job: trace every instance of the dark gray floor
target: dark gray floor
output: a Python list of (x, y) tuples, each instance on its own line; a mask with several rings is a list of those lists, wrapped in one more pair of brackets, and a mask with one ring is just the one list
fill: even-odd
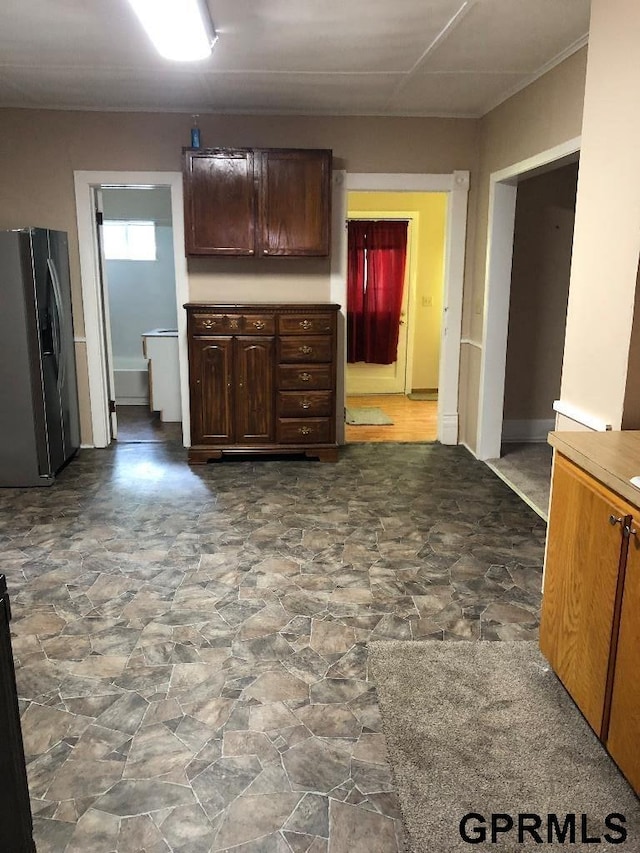
[(366, 646), (370, 639), (535, 639), (545, 527), (539, 517), (465, 449), (436, 445), (349, 445), (336, 465), (294, 460), (229, 461), (190, 470), (179, 444), (122, 444), (111, 450), (81, 452), (50, 489), (0, 490), (0, 554), (12, 596), (14, 643), (38, 853), (168, 853), (206, 853), (234, 848), (235, 853), (396, 853), (402, 834), (396, 792), (387, 761), (375, 688), (369, 677)]

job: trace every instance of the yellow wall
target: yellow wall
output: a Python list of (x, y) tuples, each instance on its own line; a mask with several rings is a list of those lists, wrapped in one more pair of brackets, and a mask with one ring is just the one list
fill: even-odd
[(415, 303), (412, 388), (438, 388), (441, 324), (443, 305), (443, 281), (447, 194), (443, 193), (397, 192), (349, 192), (348, 197), (348, 211), (384, 211), (391, 217), (395, 211), (414, 211), (418, 214), (417, 257), (417, 283)]

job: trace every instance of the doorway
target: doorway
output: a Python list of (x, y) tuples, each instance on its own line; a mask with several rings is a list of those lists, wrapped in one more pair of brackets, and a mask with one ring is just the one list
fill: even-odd
[(105, 188), (126, 190), (136, 189), (162, 188), (169, 193), (170, 204), (171, 234), (168, 238), (172, 245), (174, 292), (172, 299), (176, 312), (176, 322), (171, 327), (163, 325), (157, 329), (170, 331), (177, 346), (177, 384), (179, 388), (182, 429), (178, 428), (183, 444), (189, 446), (188, 375), (186, 336), (186, 319), (181, 307), (188, 299), (188, 287), (184, 240), (182, 177), (180, 172), (74, 172), (86, 342), (93, 442), (94, 447), (107, 447), (112, 439), (110, 400), (114, 399), (115, 379), (113, 375), (113, 354), (109, 352), (110, 336), (104, 333), (109, 324), (108, 303), (103, 299), (104, 291), (101, 279), (101, 255), (95, 211), (96, 194)]
[(348, 192), (347, 197), (347, 217), (349, 221), (399, 222), (407, 224), (407, 243), (405, 275), (396, 360), (390, 364), (377, 364), (362, 360), (346, 364), (346, 389), (348, 414), (355, 408), (360, 415), (368, 410), (374, 414), (382, 412), (391, 423), (350, 425), (348, 416), (346, 431), (346, 441), (434, 441), (437, 437), (437, 407), (443, 308), (445, 241), (447, 218), (447, 194), (442, 192)]
[(111, 397), (115, 402), (115, 410), (112, 414), (112, 436), (120, 442), (169, 441), (181, 437), (181, 401), (180, 397), (176, 292), (170, 191), (168, 187), (103, 186), (94, 190), (97, 210), (101, 213), (98, 223), (107, 352), (109, 357)]
[(492, 175), (490, 205), (484, 340), (480, 387), (480, 406), (476, 454), (545, 519), (548, 508), (552, 455), (546, 441), (548, 432), (556, 426), (554, 412), (559, 394), (565, 334), (580, 140), (573, 141), (513, 168), (508, 175)]
[[(447, 201), (442, 322), (440, 345), (440, 359), (438, 379), (437, 440), (444, 444), (458, 444), (458, 400), (463, 286), (465, 257), (467, 213), (469, 184), (469, 171), (456, 171), (448, 174), (385, 173), (334, 173), (334, 179), (349, 192), (391, 192), (446, 193)], [(346, 229), (341, 227), (347, 215), (346, 192), (339, 195), (340, 204), (334, 204), (334, 231), (331, 298), (346, 308)], [(338, 376), (339, 395), (344, 395), (344, 373)], [(344, 435), (339, 423), (339, 435)]]

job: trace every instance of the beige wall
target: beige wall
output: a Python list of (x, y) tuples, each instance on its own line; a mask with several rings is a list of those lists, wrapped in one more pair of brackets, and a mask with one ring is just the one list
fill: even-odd
[[(563, 400), (619, 429), (623, 420), (640, 245), (640, 179), (636, 160), (640, 149), (640, 111), (637, 107), (640, 84), (640, 63), (638, 59), (638, 39), (640, 35), (640, 4), (635, 0), (593, 0), (591, 30), (585, 92), (583, 133), (568, 311), (567, 332), (561, 391)], [(574, 428), (573, 423), (564, 421), (558, 425), (563, 428)]]
[[(0, 109), (0, 228), (39, 225), (69, 231), (75, 332), (84, 335), (82, 312), (73, 177), (74, 170), (107, 171), (177, 171), (181, 168), (180, 151), (189, 142), (190, 116), (175, 114), (150, 114)], [(289, 147), (316, 147), (333, 149), (335, 167), (358, 172), (450, 173), (455, 170), (477, 170), (477, 121), (469, 119), (275, 116), (236, 116), (202, 115), (200, 121), (204, 146)], [(248, 259), (214, 259), (189, 262), (190, 299), (195, 300), (329, 300), (329, 260)], [(90, 443), (88, 390), (84, 363), (79, 370), (83, 443)], [(78, 347), (79, 359), (84, 355), (84, 347)]]
[(555, 418), (551, 404), (560, 396), (560, 389), (575, 212), (578, 167), (575, 163), (520, 182), (517, 193), (510, 300), (503, 419), (517, 421)]
[(475, 450), (482, 335), (490, 176), (494, 172), (508, 167), (580, 135), (581, 131), (587, 53), (586, 48), (579, 51), (526, 88), (493, 110), (480, 120), (479, 155), (479, 169), (471, 180), (474, 191), (470, 198), (472, 226), (467, 245), (468, 258), (463, 310), (463, 337), (474, 343), (463, 343), (461, 355), (460, 412), (460, 440)]

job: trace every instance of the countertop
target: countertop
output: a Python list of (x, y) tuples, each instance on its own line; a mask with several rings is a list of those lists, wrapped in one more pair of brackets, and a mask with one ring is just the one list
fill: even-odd
[(548, 442), (554, 449), (631, 503), (640, 508), (640, 490), (629, 482), (631, 477), (640, 476), (640, 431), (574, 432), (555, 431), (549, 433)]
[(158, 328), (153, 330), (142, 333), (141, 337), (178, 337), (178, 329), (170, 329)]

